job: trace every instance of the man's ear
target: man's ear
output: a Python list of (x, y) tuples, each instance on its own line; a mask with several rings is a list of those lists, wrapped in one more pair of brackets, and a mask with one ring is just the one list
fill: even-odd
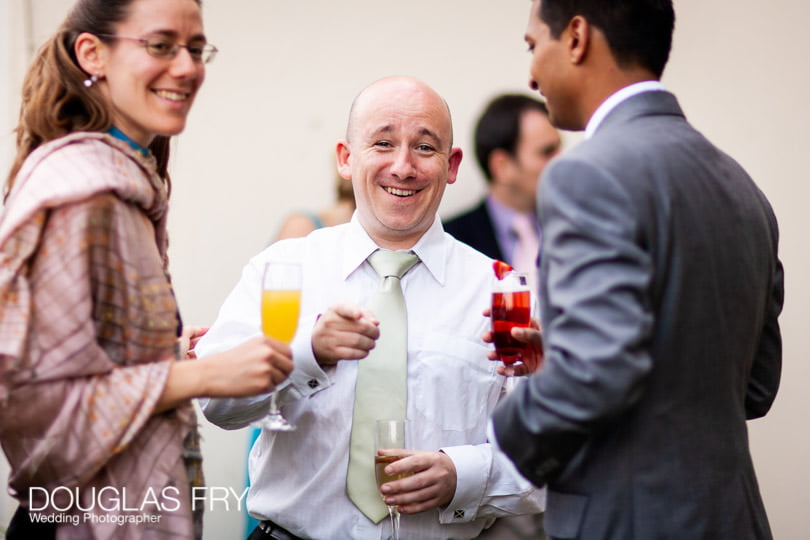
[(344, 140), (340, 140), (337, 144), (336, 149), (336, 159), (337, 171), (341, 177), (347, 180), (351, 180), (352, 177), (351, 172), (351, 168), (349, 162), (349, 157), (351, 152), (348, 141)]
[(566, 30), (568, 40), (569, 56), (571, 63), (576, 64), (580, 64), (586, 57), (590, 45), (592, 28), (588, 21), (581, 16), (577, 15), (571, 19)]
[(76, 39), (74, 45), (74, 51), (79, 65), (84, 72), (90, 75), (95, 74), (103, 75), (106, 65), (107, 47), (97, 36), (83, 31)]
[(463, 151), (459, 148), (451, 148), (449, 158), (449, 160), (447, 184), (452, 184), (456, 181), (459, 168), (463, 155)]
[(501, 148), (491, 151), (489, 158), (489, 170), (493, 182), (497, 182), (502, 179), (510, 176), (510, 169), (514, 164), (514, 158), (505, 150)]

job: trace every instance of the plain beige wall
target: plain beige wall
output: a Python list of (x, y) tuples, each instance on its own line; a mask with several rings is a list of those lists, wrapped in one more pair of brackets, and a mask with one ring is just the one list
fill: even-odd
[[(484, 188), (472, 154), (471, 131), (481, 105), (493, 95), (503, 90), (526, 91), (528, 59), (522, 38), (529, 7), (527, 0), (412, 0), (408, 2), (259, 0), (207, 1), (204, 8), (207, 35), (223, 51), (208, 70), (208, 78), (184, 134), (177, 139), (173, 161), (174, 196), (171, 218), (173, 276), (186, 323), (209, 325), (246, 260), (272, 239), (287, 211), (324, 206), (332, 199), (334, 173), (331, 158), (336, 139), (342, 135), (350, 101), (365, 84), (388, 74), (410, 74), (424, 79), (445, 96), (453, 112), (457, 143), (466, 151), (458, 183), (449, 187), (441, 212), (445, 217), (476, 201)], [(804, 32), (810, 9), (807, 0), (753, 1), (675, 0), (677, 23), (673, 53), (663, 82), (677, 94), (690, 121), (743, 164), (771, 200), (782, 227), (781, 255), (786, 268), (787, 294), (783, 315), (784, 361), (782, 389), (769, 416), (750, 424), (751, 445), (762, 491), (776, 539), (804, 540), (810, 530), (810, 514), (805, 507), (810, 498), (810, 437), (806, 419), (810, 382), (808, 322), (810, 259), (803, 237), (810, 229), (807, 207), (810, 191), (806, 161), (810, 115), (802, 93), (810, 86), (810, 41)], [(12, 18), (0, 24), (0, 67), (4, 70), (0, 95), (0, 169), (6, 171), (27, 36), (37, 45), (53, 30), (71, 3), (67, 0), (31, 0), (30, 33), (22, 32), (25, 0), (0, 0), (0, 15)], [(240, 487), (243, 480), (246, 432), (224, 432), (203, 422), (208, 485)], [(241, 514), (220, 511), (208, 514), (206, 539), (240, 538)], [(565, 136), (569, 147), (581, 139), (575, 134)]]

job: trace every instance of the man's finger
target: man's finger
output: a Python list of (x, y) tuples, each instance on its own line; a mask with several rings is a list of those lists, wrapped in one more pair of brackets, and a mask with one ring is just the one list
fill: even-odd
[(537, 345), (542, 345), (542, 338), (540, 332), (535, 328), (513, 327), (511, 331), (512, 337), (522, 342)]
[(357, 320), (361, 318), (363, 311), (361, 307), (351, 304), (346, 303), (342, 304), (338, 304), (332, 307), (333, 312), (337, 315), (345, 319), (352, 320)]

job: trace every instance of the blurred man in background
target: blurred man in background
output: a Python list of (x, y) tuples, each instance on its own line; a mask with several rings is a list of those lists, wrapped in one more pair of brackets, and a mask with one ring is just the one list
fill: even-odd
[(446, 222), (445, 230), (463, 242), (492, 258), (507, 262), (521, 272), (534, 273), (538, 256), (540, 232), (535, 209), (536, 192), (540, 176), (546, 165), (561, 149), (560, 133), (549, 122), (547, 109), (543, 102), (529, 96), (517, 94), (503, 94), (493, 99), (484, 110), (476, 125), (475, 134), (476, 157), (489, 189), (486, 198), (473, 209)]

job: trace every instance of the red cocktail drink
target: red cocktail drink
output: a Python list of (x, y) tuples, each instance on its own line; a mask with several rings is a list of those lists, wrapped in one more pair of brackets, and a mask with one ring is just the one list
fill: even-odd
[(493, 338), (496, 351), (502, 362), (507, 366), (511, 365), (520, 360), (526, 345), (512, 337), (511, 332), (512, 327), (529, 327), (531, 314), (531, 298), (529, 289), (508, 292), (494, 292), (492, 296), (492, 310), (491, 314)]

